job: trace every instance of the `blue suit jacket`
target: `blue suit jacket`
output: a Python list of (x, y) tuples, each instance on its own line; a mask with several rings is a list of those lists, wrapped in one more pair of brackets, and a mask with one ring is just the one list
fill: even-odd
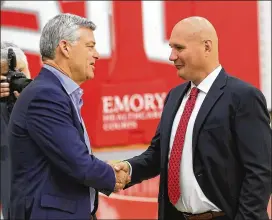
[[(108, 194), (114, 190), (115, 182), (115, 175), (113, 170), (110, 166), (89, 154), (84, 141), (84, 136), (82, 127), (73, 104), (70, 98), (55, 75), (48, 70), (43, 68), (40, 73), (35, 79), (22, 93), (15, 104), (10, 120), (8, 135), (11, 156), (12, 174), (10, 210), (10, 219), (90, 219), (90, 202), (89, 187), (93, 187), (97, 190)], [(94, 211), (98, 208), (94, 206)]]

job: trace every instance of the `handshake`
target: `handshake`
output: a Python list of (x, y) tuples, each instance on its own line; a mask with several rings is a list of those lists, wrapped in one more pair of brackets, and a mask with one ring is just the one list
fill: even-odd
[(110, 161), (106, 162), (112, 167), (115, 173), (116, 180), (115, 189), (114, 187), (114, 192), (118, 192), (124, 188), (126, 184), (128, 184), (131, 180), (130, 172), (130, 167), (128, 163), (123, 161), (119, 162), (115, 162)]

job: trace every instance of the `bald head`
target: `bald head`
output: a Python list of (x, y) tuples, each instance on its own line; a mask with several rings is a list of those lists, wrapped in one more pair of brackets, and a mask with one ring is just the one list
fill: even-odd
[(206, 19), (202, 17), (188, 17), (178, 22), (173, 28), (169, 42), (169, 44), (172, 50), (169, 60), (174, 62), (175, 65), (178, 70), (178, 75), (182, 78), (186, 80), (190, 80), (198, 84), (219, 65), (218, 50), (218, 39), (216, 31), (212, 24)]
[(206, 18), (194, 16), (195, 17), (189, 17), (184, 19), (180, 21), (174, 26), (173, 31), (173, 32), (177, 32), (182, 33), (184, 37), (188, 40), (194, 40), (201, 41), (210, 40), (217, 49), (218, 45), (218, 39), (216, 31), (214, 27)]

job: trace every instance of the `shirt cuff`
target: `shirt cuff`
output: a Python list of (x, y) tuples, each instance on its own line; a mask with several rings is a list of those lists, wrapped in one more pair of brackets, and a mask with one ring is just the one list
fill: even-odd
[(129, 176), (132, 176), (132, 168), (131, 164), (127, 161), (123, 161), (125, 162), (129, 165), (130, 169), (129, 174)]

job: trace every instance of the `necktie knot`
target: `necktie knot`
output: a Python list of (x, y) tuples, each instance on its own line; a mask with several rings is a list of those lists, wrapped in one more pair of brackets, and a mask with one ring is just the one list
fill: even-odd
[(199, 89), (197, 87), (193, 87), (191, 90), (190, 95), (190, 97), (192, 97), (196, 98), (199, 92)]

